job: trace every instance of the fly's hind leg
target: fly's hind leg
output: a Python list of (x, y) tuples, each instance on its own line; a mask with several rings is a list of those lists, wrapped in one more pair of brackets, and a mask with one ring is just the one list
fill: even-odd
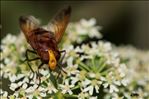
[[(40, 86), (41, 81), (41, 76), (39, 70), (44, 64), (43, 61), (38, 67), (37, 75), (39, 79), (39, 84)], [(38, 87), (39, 87), (39, 86), (38, 86)]]

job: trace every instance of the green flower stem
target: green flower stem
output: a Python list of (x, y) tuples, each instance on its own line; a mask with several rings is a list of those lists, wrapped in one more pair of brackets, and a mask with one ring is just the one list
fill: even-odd
[(72, 90), (74, 90), (80, 88), (80, 86), (78, 85), (72, 88)]
[(89, 71), (91, 70), (87, 67), (90, 67), (86, 65), (82, 62), (79, 62), (79, 64), (80, 68), (84, 70), (84, 69), (88, 71)]
[(105, 70), (104, 72), (101, 72), (101, 75), (107, 75), (107, 73), (111, 71), (111, 69), (107, 69), (109, 70)]
[(100, 72), (105, 66), (102, 65), (105, 63), (105, 62), (103, 57), (102, 56), (99, 60), (99, 64), (97, 70), (98, 68), (98, 72)]
[[(100, 72), (105, 68), (106, 64), (107, 63), (104, 63), (100, 66), (99, 67), (98, 72)], [(100, 65), (100, 64), (99, 63), (99, 65)]]
[(95, 63), (95, 59), (94, 61), (95, 58), (91, 59), (92, 63), (92, 67), (91, 67), (94, 72), (98, 71), (97, 70)]
[(78, 95), (76, 95), (64, 94), (64, 97), (68, 97), (71, 98), (69, 97), (73, 98), (77, 98)]

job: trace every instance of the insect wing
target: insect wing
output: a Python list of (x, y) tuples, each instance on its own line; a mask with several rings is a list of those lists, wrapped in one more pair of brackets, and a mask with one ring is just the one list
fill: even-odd
[(54, 17), (50, 22), (48, 25), (48, 30), (53, 32), (55, 35), (56, 42), (59, 43), (62, 38), (64, 32), (68, 24), (70, 17), (71, 11), (71, 7), (70, 6), (67, 8), (63, 9), (57, 13)]
[(21, 29), (24, 34), (25, 34), (25, 35), (27, 39), (30, 34), (32, 30), (33, 32), (33, 30), (38, 28), (40, 24), (39, 20), (37, 19), (33, 16), (21, 16), (19, 20), (20, 26)]

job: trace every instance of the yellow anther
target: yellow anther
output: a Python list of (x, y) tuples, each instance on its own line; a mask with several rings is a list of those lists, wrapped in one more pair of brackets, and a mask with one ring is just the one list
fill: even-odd
[(54, 70), (56, 68), (57, 62), (54, 54), (52, 50), (48, 50), (49, 56), (49, 63), (48, 63), (51, 70)]

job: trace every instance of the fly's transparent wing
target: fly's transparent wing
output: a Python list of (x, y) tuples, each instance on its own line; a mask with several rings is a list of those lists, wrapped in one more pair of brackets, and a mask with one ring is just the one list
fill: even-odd
[(31, 34), (31, 30), (32, 32), (33, 30), (38, 28), (40, 24), (39, 20), (34, 17), (35, 16), (21, 16), (19, 19), (20, 27), (23, 33), (25, 34), (26, 38), (29, 38), (27, 37)]
[(68, 7), (61, 10), (55, 15), (48, 25), (48, 30), (53, 32), (55, 35), (56, 42), (59, 43), (67, 26), (70, 18), (71, 11), (71, 7), (69, 5)]

